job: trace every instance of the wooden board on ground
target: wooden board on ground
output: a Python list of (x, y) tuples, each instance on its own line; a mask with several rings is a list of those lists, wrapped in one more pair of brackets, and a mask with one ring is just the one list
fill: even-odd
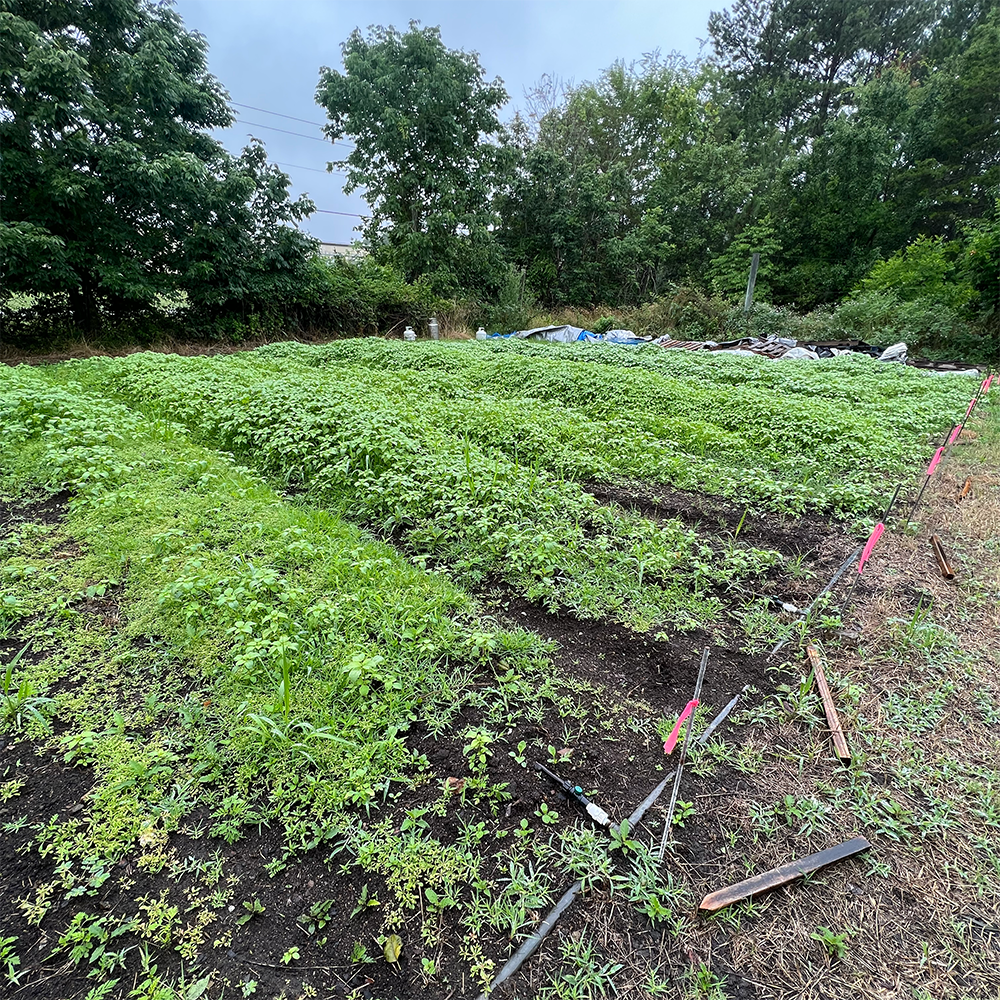
[(807, 655), (811, 664), (822, 701), (836, 756), (842, 764), (849, 765), (851, 761), (851, 754), (839, 718), (825, 674), (824, 661), (818, 650), (810, 644), (807, 648)]
[(864, 837), (857, 837), (848, 841), (730, 886), (706, 895), (699, 906), (699, 912), (715, 912), (732, 904), (780, 887), (832, 863), (852, 856), (868, 849), (871, 845)]

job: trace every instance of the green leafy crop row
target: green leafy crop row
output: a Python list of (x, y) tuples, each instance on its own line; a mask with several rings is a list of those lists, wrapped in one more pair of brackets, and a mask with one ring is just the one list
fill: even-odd
[[(500, 578), (532, 598), (569, 606), (583, 616), (612, 616), (643, 628), (668, 621), (681, 628), (710, 619), (719, 603), (710, 591), (773, 565), (777, 555), (741, 547), (728, 539), (710, 544), (676, 519), (657, 522), (602, 504), (564, 474), (606, 474), (611, 467), (598, 451), (614, 449), (596, 420), (554, 438), (550, 449), (543, 446), (547, 428), (565, 427), (565, 416), (552, 407), (540, 413), (521, 453), (513, 406), (495, 399), (487, 421), (476, 421), (477, 399), (463, 410), (447, 392), (359, 366), (312, 367), (250, 355), (238, 358), (186, 359), (146, 355), (74, 365), (71, 376), (119, 394), (131, 405), (171, 414), (211, 446), (230, 451), (348, 518), (400, 541), (422, 566), (444, 564), (465, 584), (478, 585)], [(676, 462), (647, 448), (648, 462), (671, 466)]]
[[(15, 622), (43, 659), (17, 668), (12, 687), (32, 711), (10, 722), (45, 731), (53, 714), (72, 724), (61, 742), (67, 761), (94, 764), (98, 777), (86, 827), (71, 823), (58, 832), (68, 855), (93, 851), (112, 857), (138, 837), (154, 846), (198, 804), (210, 812), (214, 834), (235, 840), (246, 823), (282, 822), (290, 846), (306, 847), (335, 833), (338, 809), (371, 803), (395, 779), (407, 780), (428, 766), (405, 745), (403, 733), (418, 719), (437, 732), (456, 715), (482, 665), (492, 667), (478, 686), (493, 684), (493, 669), (511, 685), (529, 684), (545, 662), (541, 642), (529, 633), (502, 631), (479, 617), (465, 595), (440, 577), (421, 572), (387, 546), (330, 514), (291, 506), (246, 469), (193, 443), (175, 423), (143, 417), (120, 405), (49, 385), (43, 375), (19, 368), (0, 385), (0, 419), (6, 429), (0, 459), (7, 481), (46, 483), (73, 491), (67, 528), (84, 553), (80, 559), (55, 560), (34, 534), (5, 539), (0, 635)], [(113, 612), (114, 629), (98, 624)]]
[(755, 501), (792, 513), (812, 510), (843, 515), (873, 513), (882, 506), (886, 475), (910, 474), (928, 457), (927, 435), (945, 430), (962, 412), (976, 385), (966, 378), (933, 376), (899, 365), (879, 364), (864, 356), (846, 357), (810, 364), (661, 349), (501, 342), (411, 345), (366, 339), (318, 346), (273, 345), (255, 353), (279, 366), (294, 362), (331, 369), (366, 367), (383, 382), (392, 376), (423, 397), (441, 427), (450, 412), (473, 439), (570, 476), (608, 478), (619, 475)]

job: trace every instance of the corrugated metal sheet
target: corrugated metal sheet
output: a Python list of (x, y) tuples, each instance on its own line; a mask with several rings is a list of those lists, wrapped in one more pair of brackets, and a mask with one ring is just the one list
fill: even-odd
[(707, 342), (669, 340), (671, 341), (659, 342), (658, 346), (669, 349), (683, 349), (693, 351), (707, 349)]

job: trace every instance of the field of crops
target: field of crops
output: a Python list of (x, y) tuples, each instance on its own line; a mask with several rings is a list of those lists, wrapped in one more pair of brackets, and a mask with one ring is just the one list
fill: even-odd
[[(45, 930), (47, 958), (105, 996), (252, 996), (316, 996), (307, 969), (341, 968), (325, 996), (449, 995), (484, 987), (568, 875), (614, 888), (644, 922), (676, 931), (685, 890), (659, 874), (645, 846), (621, 833), (617, 861), (602, 834), (540, 799), (527, 763), (544, 758), (554, 767), (613, 759), (605, 779), (623, 795), (646, 791), (664, 765), (635, 748), (657, 748), (687, 696), (699, 644), (729, 647), (697, 718), (699, 725), (747, 680), (765, 680), (756, 650), (789, 627), (762, 613), (758, 595), (804, 569), (761, 525), (806, 516), (853, 546), (900, 478), (911, 478), (968, 399), (970, 383), (855, 357), (805, 364), (674, 352), (516, 343), (405, 343), (369, 339), (314, 347), (285, 343), (223, 358), (143, 354), (5, 371), (0, 386), (2, 493), (7, 508), (51, 496), (50, 516), (12, 515), (1, 541), (0, 648), (4, 653), (3, 734), (56, 749), (68, 775), (86, 773), (83, 806), (35, 827), (18, 821), (18, 769), (3, 774), (5, 832), (53, 867), (18, 896), (20, 929), (5, 946), (12, 978), (36, 962), (16, 950), (28, 927)], [(601, 641), (651, 650), (654, 667), (560, 655), (543, 626), (547, 614)], [(603, 500), (602, 486), (623, 497), (689, 490), (730, 513), (718, 525)], [(275, 952), (280, 916), (299, 930)], [(399, 940), (406, 960), (385, 961)], [(239, 850), (252, 842), (256, 868)]]

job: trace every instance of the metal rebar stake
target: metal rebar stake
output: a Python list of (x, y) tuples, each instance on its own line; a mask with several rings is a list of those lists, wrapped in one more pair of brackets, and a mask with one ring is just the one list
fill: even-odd
[[(680, 784), (694, 722), (695, 714), (693, 711), (688, 720), (684, 740), (682, 744), (670, 800), (667, 810), (665, 827), (661, 840), (659, 855), (660, 860), (663, 859), (670, 836), (673, 816), (676, 805)], [(699, 700), (704, 677), (710, 653), (710, 647), (706, 647), (703, 652), (693, 697), (694, 702)]]
[[(861, 576), (863, 565), (859, 562), (859, 567), (858, 572), (852, 582), (851, 587), (841, 611), (841, 618), (845, 617), (851, 604), (857, 584)], [(879, 523), (883, 525), (887, 521), (901, 489), (902, 483), (898, 483), (891, 499)]]

